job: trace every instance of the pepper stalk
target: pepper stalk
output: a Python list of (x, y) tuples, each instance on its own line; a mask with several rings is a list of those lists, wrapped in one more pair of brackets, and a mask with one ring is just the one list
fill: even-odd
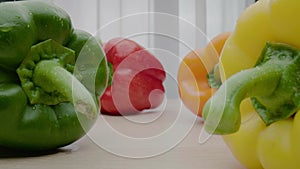
[(74, 105), (77, 111), (86, 115), (93, 120), (99, 111), (96, 99), (82, 83), (72, 74), (75, 62), (75, 54), (73, 50), (69, 49), (50, 39), (33, 46), (28, 55), (17, 70), (21, 83), (22, 87), (26, 94), (31, 104), (36, 104), (55, 105), (62, 102), (72, 102)]
[(292, 47), (285, 44), (273, 43), (267, 43), (255, 67), (250, 69), (245, 70), (238, 73), (229, 78), (206, 104), (203, 111), (203, 117), (205, 120), (205, 128), (209, 133), (222, 134), (228, 134), (236, 132), (239, 128), (241, 123), (241, 117), (239, 108), (242, 101), (246, 98), (251, 98), (253, 106), (267, 126), (279, 120), (290, 118), (299, 108), (300, 104), (300, 85), (299, 79), (300, 69), (298, 65), (300, 64), (300, 51)]

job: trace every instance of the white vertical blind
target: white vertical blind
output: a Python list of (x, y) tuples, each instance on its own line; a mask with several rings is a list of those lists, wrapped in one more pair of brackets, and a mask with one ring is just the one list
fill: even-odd
[(180, 22), (178, 18), (179, 14), (179, 0), (151, 0), (151, 6), (150, 10), (155, 13), (152, 19), (152, 28), (154, 33), (152, 39), (154, 51), (153, 49), (152, 52), (162, 63), (167, 73), (167, 77), (164, 84), (166, 89), (166, 93), (167, 97), (178, 97), (176, 78), (176, 75), (179, 64), (179, 58), (178, 60), (179, 52), (179, 45), (180, 45), (179, 41), (180, 37), (179, 32), (179, 22)]
[(180, 0), (179, 3), (179, 15), (180, 19), (179, 26), (179, 32), (180, 40), (182, 40), (182, 42), (180, 46), (180, 50), (179, 55), (182, 57), (192, 50), (196, 48), (200, 48), (202, 46), (206, 43), (206, 39), (204, 35), (206, 34), (206, 0)]
[(236, 21), (244, 9), (251, 4), (256, 0), (207, 0), (206, 4), (207, 6), (207, 21), (206, 25), (207, 35), (210, 39), (211, 38), (219, 33), (227, 31), (231, 31), (233, 30), (236, 23)]
[(149, 5), (148, 0), (99, 0), (98, 9), (98, 18), (97, 22), (99, 23), (98, 28), (99, 26), (99, 36), (105, 41), (115, 37), (127, 37), (135, 40), (143, 45), (148, 45), (148, 39), (141, 33), (149, 31), (149, 19), (145, 13), (149, 11)]
[[(203, 39), (199, 39), (200, 35), (196, 35), (197, 31), (193, 31), (187, 28), (187, 23), (182, 22), (188, 22), (205, 33), (209, 39), (221, 32), (226, 31), (232, 31), (234, 27), (236, 20), (246, 6), (254, 2), (254, 0), (91, 0), (87, 1), (77, 0), (50, 0), (62, 7), (71, 15), (74, 26), (79, 29), (83, 29), (91, 33), (95, 33), (101, 28), (106, 31), (100, 35), (101, 37), (106, 40), (115, 36), (129, 36), (143, 32), (151, 32), (156, 31), (173, 35), (180, 39), (188, 40), (192, 48), (202, 47), (205, 42)], [(153, 38), (150, 47), (162, 47), (174, 52), (179, 52), (181, 56), (185, 52), (179, 51), (178, 45), (166, 44), (162, 38)], [(177, 23), (166, 23), (163, 19), (156, 17), (146, 17), (146, 12), (160, 12), (169, 14), (180, 17)], [(137, 38), (140, 41), (147, 46), (149, 46), (149, 39)], [(143, 13), (141, 17), (137, 16)], [(186, 21), (179, 22), (183, 19)]]
[(88, 4), (87, 1), (79, 0), (53, 0), (51, 1), (60, 6), (67, 11), (70, 15), (71, 16), (74, 27), (80, 29), (87, 31), (91, 33), (95, 33), (97, 29), (97, 12), (98, 10), (97, 5), (97, 1), (99, 0), (88, 0)]

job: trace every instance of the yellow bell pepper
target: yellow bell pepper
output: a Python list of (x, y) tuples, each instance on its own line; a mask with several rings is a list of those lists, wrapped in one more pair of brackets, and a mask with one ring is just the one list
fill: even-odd
[(261, 0), (246, 9), (238, 20), (236, 27), (234, 31), (226, 42), (223, 49), (220, 60), (220, 72), (223, 84), (215, 94), (205, 105), (203, 109), (203, 117), (205, 121), (205, 128), (209, 133), (222, 134), (225, 141), (236, 158), (245, 166), (250, 169), (296, 169), (300, 168), (300, 65), (300, 22), (299, 18), (300, 0)]

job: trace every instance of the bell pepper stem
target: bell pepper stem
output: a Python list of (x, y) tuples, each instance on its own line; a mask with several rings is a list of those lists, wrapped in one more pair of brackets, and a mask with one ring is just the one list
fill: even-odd
[(300, 107), (300, 87), (299, 82), (300, 66), (300, 50), (286, 44), (278, 43), (267, 43), (263, 51), (254, 68), (247, 69), (235, 74), (223, 83), (218, 91), (206, 104), (204, 107), (203, 116), (206, 122), (205, 124), (205, 128), (209, 133), (224, 134), (229, 134), (235, 132), (239, 129), (241, 123), (240, 104), (244, 99), (250, 97), (252, 101), (253, 106), (266, 125), (269, 125), (277, 121), (286, 119), (292, 116)]
[(227, 134), (235, 132), (238, 130), (241, 123), (241, 117), (239, 107), (242, 100), (248, 97), (257, 96), (264, 96), (269, 95), (275, 90), (280, 78), (282, 71), (282, 67), (275, 64), (265, 64), (263, 66), (245, 70), (232, 76), (232, 77), (228, 79), (224, 85), (222, 85), (212, 98), (208, 101), (203, 110), (203, 117), (205, 120), (205, 127), (206, 131), (210, 133), (221, 134)]
[(23, 89), (27, 96), (30, 103), (35, 104), (56, 105), (60, 103), (67, 102), (73, 103), (76, 110), (77, 111), (91, 118), (97, 117), (98, 111), (98, 105), (95, 96), (70, 72), (74, 72), (75, 59), (75, 55), (74, 51), (65, 47), (53, 40), (50, 39), (39, 43), (31, 47), (30, 51), (17, 70), (18, 75)]
[(68, 101), (72, 102), (74, 105), (76, 110), (84, 114), (93, 119), (97, 116), (98, 109), (95, 101), (93, 97), (90, 92), (86, 89), (84, 85), (80, 82), (69, 72), (63, 68), (56, 62), (52, 60), (44, 60), (39, 62), (36, 66), (34, 70), (33, 76), (33, 80), (36, 85), (40, 87), (44, 90), (48, 92), (57, 92), (66, 97)]

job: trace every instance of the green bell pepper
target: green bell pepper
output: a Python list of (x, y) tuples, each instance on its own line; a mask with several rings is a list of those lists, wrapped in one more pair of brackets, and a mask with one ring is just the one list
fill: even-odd
[(106, 87), (107, 79), (107, 66), (103, 51), (98, 40), (86, 32), (79, 30), (74, 30), (69, 16), (65, 11), (53, 4), (40, 1), (20, 1), (18, 2), (8, 2), (0, 3), (0, 115), (0, 146), (16, 149), (28, 150), (33, 151), (55, 149), (69, 144), (75, 141), (81, 137), (91, 128), (95, 121), (99, 112), (99, 108), (98, 99)]

